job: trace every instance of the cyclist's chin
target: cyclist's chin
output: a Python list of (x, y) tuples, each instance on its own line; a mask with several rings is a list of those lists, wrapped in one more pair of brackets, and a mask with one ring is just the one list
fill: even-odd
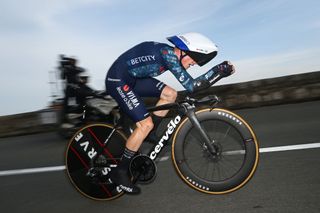
[(186, 70), (195, 65), (196, 64), (189, 64), (184, 67)]

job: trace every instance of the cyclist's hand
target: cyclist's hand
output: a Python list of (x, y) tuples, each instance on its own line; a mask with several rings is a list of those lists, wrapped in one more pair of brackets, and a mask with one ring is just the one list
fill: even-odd
[(234, 67), (230, 61), (225, 61), (217, 65), (218, 66), (218, 70), (219, 74), (223, 77), (226, 77), (231, 75), (235, 72), (235, 68)]

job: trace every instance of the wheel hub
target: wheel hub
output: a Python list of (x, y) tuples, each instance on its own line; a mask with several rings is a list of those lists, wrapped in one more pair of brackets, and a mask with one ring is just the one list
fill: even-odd
[(203, 156), (210, 161), (217, 162), (222, 158), (221, 153), (222, 155), (222, 147), (220, 143), (216, 142), (212, 143), (212, 144), (214, 147), (216, 151), (216, 153), (211, 153), (205, 144), (203, 146)]

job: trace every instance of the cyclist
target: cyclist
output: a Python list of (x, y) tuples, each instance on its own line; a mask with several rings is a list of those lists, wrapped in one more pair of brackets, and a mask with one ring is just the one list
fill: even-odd
[[(78, 117), (82, 116), (83, 106), (86, 105), (86, 97), (91, 96), (102, 97), (103, 95), (94, 90), (88, 86), (89, 74), (84, 68), (77, 66), (77, 60), (73, 58), (66, 57), (61, 54), (60, 66), (59, 68), (61, 72), (61, 79), (65, 79), (66, 87), (65, 85), (64, 95), (62, 116), (62, 123), (61, 128), (71, 128), (75, 126), (71, 121), (68, 116), (69, 113), (72, 113)], [(70, 109), (69, 103), (69, 99), (74, 97), (76, 101), (77, 107), (74, 109)]]
[(140, 192), (140, 188), (133, 184), (129, 175), (128, 170), (131, 159), (136, 153), (141, 145), (148, 135), (152, 138), (154, 131), (151, 131), (159, 124), (161, 120), (168, 112), (168, 110), (158, 111), (150, 115), (147, 111), (141, 97), (155, 97), (160, 98), (156, 105), (161, 105), (175, 102), (178, 92), (169, 86), (153, 77), (157, 76), (168, 70), (170, 71), (189, 93), (207, 88), (222, 78), (231, 75), (234, 71), (234, 67), (229, 61), (225, 61), (214, 67), (204, 74), (194, 79), (191, 76), (186, 70), (191, 66), (196, 65), (203, 66), (217, 55), (218, 49), (216, 45), (209, 39), (201, 34), (192, 32), (166, 38), (175, 46), (173, 47), (164, 43), (152, 42), (143, 42), (126, 51), (113, 63), (106, 76), (106, 88), (108, 92), (118, 103), (120, 107), (136, 124), (136, 128), (127, 140), (125, 149), (120, 162), (116, 169), (112, 170), (110, 174), (110, 179), (125, 192), (134, 194)]
[(60, 55), (60, 66), (58, 67), (61, 72), (60, 77), (62, 78), (61, 79), (65, 80), (65, 84), (64, 95), (62, 113), (62, 127), (65, 128), (70, 128), (74, 126), (69, 120), (67, 114), (71, 113), (79, 113), (79, 110), (74, 110), (69, 106), (69, 102), (70, 98), (75, 98), (77, 102), (78, 105), (79, 103), (79, 96), (77, 90), (79, 86), (81, 78), (79, 76), (84, 74), (85, 70), (77, 65), (77, 61), (75, 58), (67, 57), (63, 56), (65, 55)]

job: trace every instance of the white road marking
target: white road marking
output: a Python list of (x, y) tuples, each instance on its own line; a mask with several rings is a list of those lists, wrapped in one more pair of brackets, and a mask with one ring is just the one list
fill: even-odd
[(272, 152), (288, 151), (297, 150), (309, 149), (320, 148), (320, 143), (311, 143), (307, 144), (293, 145), (282, 146), (274, 147), (264, 148), (260, 148), (259, 152), (261, 153)]
[[(309, 149), (320, 148), (320, 143), (311, 143), (307, 144), (291, 145), (284, 146), (272, 147), (265, 148), (261, 148), (259, 149), (259, 153), (277, 152), (285, 151), (300, 150)], [(229, 151), (223, 152), (223, 155), (234, 155), (245, 154), (245, 150), (235, 150), (233, 151)]]
[[(52, 167), (44, 167), (38, 168), (20, 169), (12, 170), (0, 171), (0, 176), (8, 176), (13, 175), (30, 174), (35, 173), (48, 172), (61, 171), (66, 169), (66, 167), (64, 166), (56, 166)], [(285, 151), (300, 150), (309, 149), (320, 148), (320, 143), (311, 143), (307, 144), (291, 145), (284, 146), (261, 148), (259, 150), (260, 153), (277, 152)], [(157, 161), (165, 161), (169, 159), (171, 157), (167, 156), (165, 156), (161, 158)], [(230, 151), (231, 152), (227, 154), (243, 154), (238, 151)]]
[(65, 170), (67, 168), (64, 166), (56, 166), (52, 167), (46, 167), (36, 168), (22, 169), (10, 170), (4, 171), (0, 171), (0, 176), (18, 175), (25, 174), (38, 173), (45, 172), (49, 172)]

